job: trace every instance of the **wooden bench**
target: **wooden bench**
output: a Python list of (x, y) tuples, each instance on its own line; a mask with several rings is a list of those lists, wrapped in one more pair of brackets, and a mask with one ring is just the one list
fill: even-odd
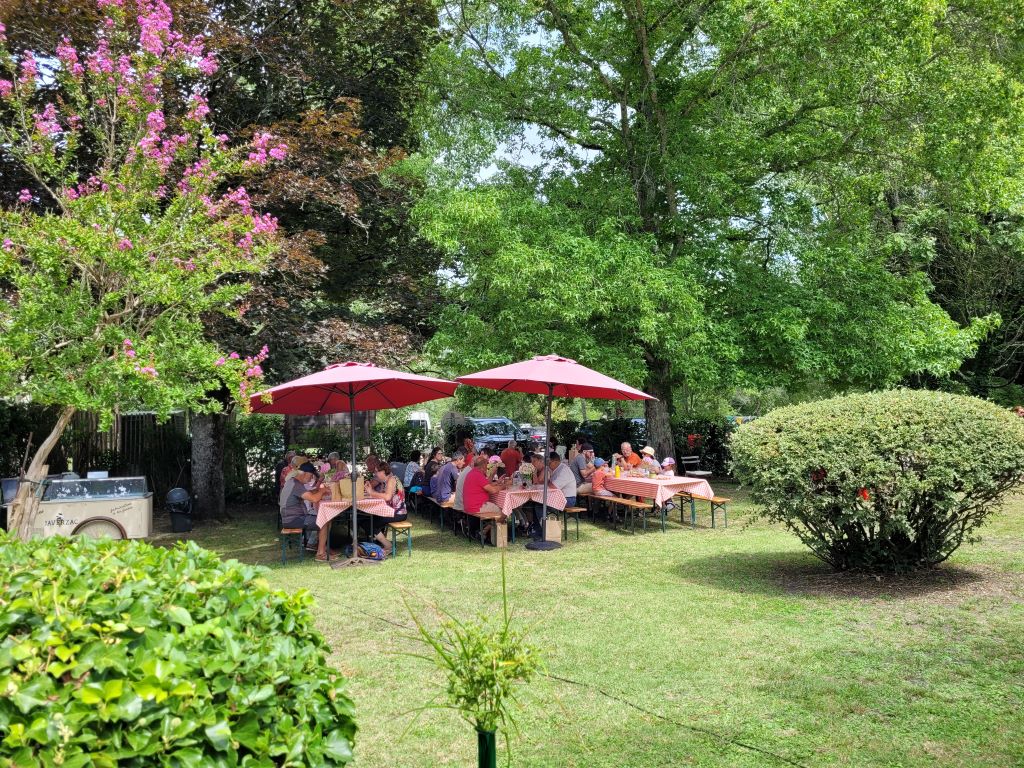
[(302, 538), (304, 532), (302, 528), (281, 528), (279, 534), (279, 538), (281, 545), (281, 557), (282, 565), (286, 564), (287, 549), (293, 537), (295, 537), (296, 547), (299, 553), (299, 560), (304, 559), (304, 548)]
[[(564, 509), (552, 509), (550, 513), (567, 524), (569, 516), (573, 519), (577, 525), (577, 541), (580, 542), (580, 515), (586, 514), (591, 511), (585, 507), (567, 507)], [(562, 541), (568, 541), (569, 535), (568, 525), (562, 524)], [(588, 495), (583, 494), (577, 499)]]
[(388, 522), (386, 528), (389, 531), (392, 545), (391, 556), (396, 557), (397, 541), (398, 535), (403, 535), (406, 539), (408, 555), (411, 559), (412, 551), (412, 545), (411, 534), (413, 526), (409, 520), (399, 521)]
[(710, 500), (711, 504), (712, 528), (715, 528), (715, 519), (716, 511), (720, 510), (723, 514), (723, 527), (727, 527), (727, 505), (731, 500), (730, 498), (715, 496)]
[(691, 511), (691, 527), (696, 527), (696, 500), (705, 500), (709, 502), (711, 506), (712, 528), (716, 527), (716, 514), (719, 510), (723, 513), (724, 527), (727, 527), (727, 506), (731, 499), (729, 498), (716, 496), (709, 498), (682, 492), (673, 497), (680, 499), (680, 522), (683, 523), (683, 517), (682, 504), (688, 503)]
[[(481, 547), (485, 547), (484, 531), (486, 523), (500, 523), (504, 515), (500, 512), (482, 512), (474, 514), (468, 512), (464, 513), (467, 519), (472, 518), (479, 521), (478, 537)], [(501, 536), (496, 536), (496, 546), (507, 546), (507, 542), (503, 544)], [(499, 526), (495, 524), (495, 531)]]

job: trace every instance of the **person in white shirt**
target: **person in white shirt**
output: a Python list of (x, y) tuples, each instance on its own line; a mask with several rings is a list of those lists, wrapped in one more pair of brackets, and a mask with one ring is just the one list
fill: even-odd
[(566, 464), (562, 463), (561, 456), (553, 450), (548, 457), (548, 476), (550, 484), (559, 489), (565, 497), (568, 506), (574, 506), (576, 501), (577, 489), (576, 477)]

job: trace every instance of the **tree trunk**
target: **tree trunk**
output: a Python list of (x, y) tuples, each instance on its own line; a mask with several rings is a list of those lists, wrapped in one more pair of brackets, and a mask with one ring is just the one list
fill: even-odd
[(222, 520), (226, 518), (225, 509), (225, 489), (223, 463), (225, 444), (226, 416), (222, 413), (204, 414), (193, 414), (191, 422), (192, 430), (191, 469), (194, 517), (203, 520), (215, 519)]
[(647, 352), (648, 370), (645, 392), (659, 399), (645, 401), (645, 412), (648, 441), (659, 457), (675, 456), (675, 449), (670, 420), (673, 398), (673, 390), (671, 382), (671, 366), (654, 351)]
[(69, 406), (63, 409), (52, 430), (36, 451), (10, 508), (8, 523), (8, 530), (17, 534), (20, 539), (25, 540), (29, 538), (39, 507), (40, 497), (35, 491), (45, 479), (50, 454), (59, 441), (76, 410)]

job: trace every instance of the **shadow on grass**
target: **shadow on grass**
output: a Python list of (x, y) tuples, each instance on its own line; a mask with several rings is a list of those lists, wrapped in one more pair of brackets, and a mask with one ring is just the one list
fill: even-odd
[(808, 553), (787, 551), (750, 552), (731, 552), (688, 560), (677, 568), (678, 575), (691, 582), (742, 593), (752, 592), (773, 595), (784, 593), (806, 596), (852, 599), (891, 599), (929, 597), (936, 600), (963, 591), (974, 592), (976, 587), (987, 581), (992, 575), (982, 570), (946, 564), (930, 570), (901, 576), (846, 573), (837, 572)]

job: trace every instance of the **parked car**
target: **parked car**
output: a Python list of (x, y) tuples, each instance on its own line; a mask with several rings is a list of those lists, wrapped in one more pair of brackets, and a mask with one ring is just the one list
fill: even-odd
[(541, 425), (536, 426), (529, 424), (521, 424), (520, 427), (534, 445), (541, 446), (546, 444), (547, 434), (545, 426)]
[(506, 447), (509, 440), (516, 440), (519, 444), (528, 448), (532, 448), (532, 438), (508, 418), (500, 417), (493, 418), (469, 418), (468, 422), (472, 429), (475, 446), (477, 451), (485, 447), (491, 447), (499, 452)]

